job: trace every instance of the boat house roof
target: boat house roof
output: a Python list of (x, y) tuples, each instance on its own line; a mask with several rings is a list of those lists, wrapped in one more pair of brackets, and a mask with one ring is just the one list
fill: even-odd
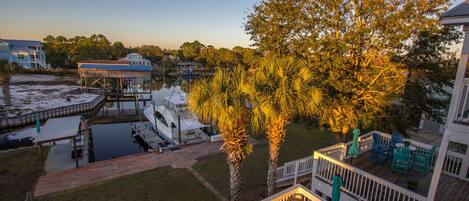
[(38, 133), (33, 142), (38, 143), (43, 143), (61, 140), (65, 139), (72, 138), (78, 134), (81, 118), (81, 116), (72, 116), (68, 117), (48, 119), (39, 134)]
[(86, 69), (97, 69), (104, 70), (127, 71), (143, 71), (150, 72), (152, 71), (152, 67), (151, 66), (137, 65), (125, 65), (105, 64), (96, 64), (84, 63), (79, 65), (79, 68)]
[(469, 24), (469, 0), (465, 0), (465, 1), (451, 9), (444, 13), (440, 19), (442, 24), (447, 25), (465, 25)]
[(130, 62), (126, 61), (114, 60), (87, 60), (78, 62), (80, 64), (115, 64), (120, 65), (118, 64), (123, 65), (130, 65)]

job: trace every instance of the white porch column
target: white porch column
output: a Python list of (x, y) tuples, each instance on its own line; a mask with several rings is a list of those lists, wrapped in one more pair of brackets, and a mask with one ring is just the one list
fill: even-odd
[[(438, 184), (443, 166), (447, 151), (451, 132), (448, 128), (448, 125), (453, 123), (456, 114), (459, 101), (461, 94), (464, 78), (466, 70), (468, 64), (469, 52), (469, 25), (465, 25), (463, 29), (464, 29), (465, 35), (459, 63), (452, 93), (451, 101), (446, 122), (445, 123), (445, 131), (440, 147), (438, 156), (437, 161), (434, 168), (432, 179), (427, 198), (428, 201), (433, 201), (435, 197)], [(460, 170), (463, 172), (465, 170)]]
[(313, 185), (312, 181), (313, 183), (315, 176), (316, 178), (317, 170), (318, 172), (319, 159), (318, 155), (316, 151), (314, 151), (313, 156), (313, 160), (312, 175), (311, 182), (310, 187), (311, 185), (311, 189), (314, 193), (313, 189)]

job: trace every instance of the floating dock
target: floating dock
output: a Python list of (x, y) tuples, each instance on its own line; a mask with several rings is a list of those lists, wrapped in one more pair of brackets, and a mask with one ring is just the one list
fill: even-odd
[(138, 136), (149, 146), (153, 149), (158, 149), (165, 143), (164, 140), (153, 131), (150, 125), (144, 123), (138, 122), (140, 123), (132, 123), (131, 125), (134, 132), (133, 136)]

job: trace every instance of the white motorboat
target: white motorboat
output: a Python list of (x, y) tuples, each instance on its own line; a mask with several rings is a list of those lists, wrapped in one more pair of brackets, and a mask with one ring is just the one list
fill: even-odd
[(200, 129), (210, 126), (201, 123), (194, 114), (189, 111), (187, 107), (187, 98), (185, 93), (179, 93), (181, 94), (169, 96), (164, 98), (163, 103), (155, 106), (151, 104), (144, 110), (144, 115), (151, 123), (155, 129), (166, 139), (178, 145), (183, 144), (191, 144), (210, 140), (209, 136)]

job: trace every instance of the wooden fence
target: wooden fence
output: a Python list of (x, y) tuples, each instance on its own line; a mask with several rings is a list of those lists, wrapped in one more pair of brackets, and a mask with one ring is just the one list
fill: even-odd
[(100, 95), (90, 102), (71, 105), (45, 110), (24, 114), (17, 116), (12, 117), (0, 118), (0, 128), (4, 128), (20, 126), (36, 123), (36, 116), (39, 115), (40, 120), (44, 121), (48, 119), (72, 115), (77, 114), (81, 114), (85, 115), (91, 112), (96, 112), (96, 110), (102, 106), (105, 100), (105, 95)]

